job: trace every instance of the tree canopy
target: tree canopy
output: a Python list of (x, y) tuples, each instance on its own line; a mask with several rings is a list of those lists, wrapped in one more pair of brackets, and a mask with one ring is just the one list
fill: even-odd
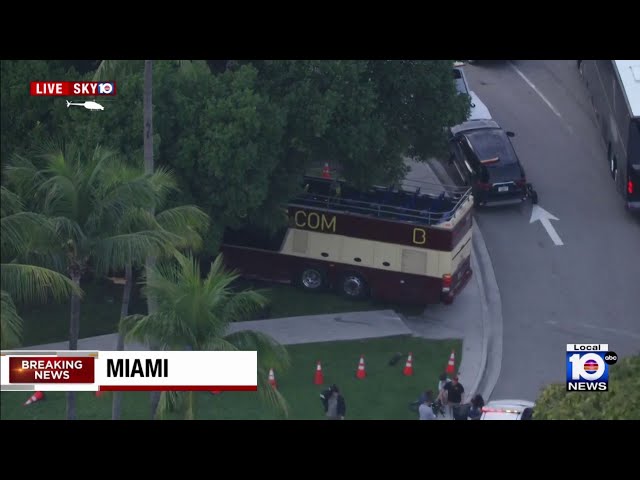
[(621, 359), (609, 369), (609, 390), (605, 392), (567, 392), (564, 384), (553, 384), (546, 387), (542, 392), (536, 404), (534, 415), (534, 419), (549, 420), (622, 420), (640, 419), (640, 355)]
[[(279, 207), (299, 189), (301, 176), (311, 167), (328, 161), (342, 177), (363, 187), (376, 183), (389, 184), (405, 174), (404, 154), (426, 159), (443, 151), (445, 127), (462, 122), (469, 112), (470, 98), (458, 94), (453, 81), (451, 60), (414, 61), (404, 60), (319, 60), (175, 61), (154, 61), (153, 93), (154, 113), (154, 156), (157, 164), (175, 171), (182, 195), (175, 202), (200, 206), (212, 219), (206, 245), (214, 252), (225, 227), (249, 223), (273, 227), (284, 221)], [(99, 143), (118, 151), (128, 163), (139, 165), (142, 160), (143, 61), (112, 61), (103, 72), (89, 71), (100, 62), (36, 61), (2, 61), (2, 120), (3, 160), (7, 153), (24, 153), (31, 142), (50, 134), (76, 143), (87, 138), (87, 149)], [(91, 112), (80, 109), (67, 109), (62, 99), (29, 98), (28, 82), (38, 79), (91, 79), (102, 75), (117, 82), (117, 96), (104, 99), (105, 111)]]

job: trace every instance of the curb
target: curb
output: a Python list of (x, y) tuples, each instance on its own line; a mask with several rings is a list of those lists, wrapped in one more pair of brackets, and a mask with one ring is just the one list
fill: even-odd
[(503, 323), (501, 298), (490, 256), (482, 234), (476, 223), (474, 221), (473, 244), (473, 256), (472, 261), (475, 265), (479, 275), (477, 276), (480, 288), (482, 308), (483, 336), (483, 351), (479, 376), (471, 392), (479, 392), (487, 403), (488, 402), (500, 376), (502, 358), (503, 336)]
[[(500, 374), (502, 358), (503, 323), (501, 298), (490, 256), (484, 238), (475, 218), (473, 224), (472, 248), (473, 252), (471, 260), (473, 270), (479, 286), (482, 309), (482, 325), (483, 331), (481, 363), (480, 361), (479, 375), (469, 391), (469, 396), (479, 392), (486, 402), (490, 397), (497, 383)], [(432, 170), (441, 183), (447, 185), (452, 183), (446, 171), (436, 159), (428, 159), (426, 163)]]

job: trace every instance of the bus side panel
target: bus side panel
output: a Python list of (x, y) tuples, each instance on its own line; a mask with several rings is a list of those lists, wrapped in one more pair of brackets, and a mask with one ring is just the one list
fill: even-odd
[(294, 267), (300, 263), (300, 258), (281, 254), (275, 251), (273, 251), (228, 245), (222, 245), (220, 249), (223, 255), (224, 263), (227, 268), (239, 271), (243, 276), (281, 283), (288, 283), (292, 281)]
[(246, 277), (282, 283), (297, 283), (298, 276), (306, 266), (311, 266), (322, 269), (326, 272), (328, 283), (332, 288), (337, 289), (343, 276), (351, 272), (361, 275), (366, 282), (371, 292), (371, 296), (377, 300), (396, 303), (421, 305), (436, 304), (441, 302), (442, 279), (434, 277), (397, 272), (314, 259), (264, 250), (227, 245), (223, 245), (221, 249), (226, 267), (237, 270)]

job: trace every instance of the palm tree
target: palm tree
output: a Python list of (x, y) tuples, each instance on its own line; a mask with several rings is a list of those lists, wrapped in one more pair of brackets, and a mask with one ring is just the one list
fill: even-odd
[[(146, 220), (145, 228), (163, 230), (172, 234), (172, 243), (176, 249), (199, 249), (202, 244), (202, 235), (207, 229), (209, 222), (208, 215), (198, 207), (191, 205), (185, 205), (161, 210), (153, 218), (146, 211), (131, 212), (131, 216), (135, 221)], [(132, 265), (135, 259), (130, 259), (125, 268), (125, 277), (121, 310), (121, 320), (129, 314), (129, 305), (133, 283), (133, 270)], [(112, 402), (112, 420), (120, 420), (122, 401), (122, 392), (114, 392)], [(140, 230), (141, 226), (130, 223), (128, 218), (124, 218), (120, 228), (125, 232)], [(120, 351), (124, 350), (125, 341), (123, 333), (119, 331), (117, 339), (116, 350)], [(160, 188), (159, 195), (165, 195), (166, 189)], [(165, 198), (156, 208), (163, 209)]]
[[(25, 211), (23, 203), (17, 195), (3, 186), (0, 189), (0, 250), (2, 259), (0, 266), (2, 290), (0, 290), (1, 311), (0, 320), (0, 348), (7, 349), (20, 346), (22, 334), (22, 322), (14, 303), (14, 299), (20, 303), (45, 302), (51, 299), (60, 301), (70, 297), (72, 293), (81, 296), (83, 291), (68, 278), (55, 271), (38, 266), (21, 263), (20, 259), (34, 246), (36, 240), (50, 240), (56, 237), (55, 229), (45, 216)], [(39, 245), (40, 249), (53, 246), (49, 245)]]
[[(154, 174), (153, 137), (153, 60), (144, 60), (143, 113), (143, 146), (144, 168), (146, 174)], [(135, 68), (137, 62), (113, 60), (102, 60), (99, 65), (94, 74), (94, 80), (107, 77), (114, 78), (116, 72), (128, 69)], [(151, 418), (155, 418), (156, 411), (159, 400), (159, 392), (150, 392), (150, 402)], [(200, 61), (176, 60), (183, 72), (190, 73), (195, 63), (204, 63)], [(150, 314), (156, 311), (156, 302), (153, 296), (149, 295), (147, 298), (147, 309)], [(155, 264), (156, 259), (153, 255), (149, 255), (145, 261), (145, 268), (152, 268)], [(153, 215), (153, 208), (150, 210)]]
[[(159, 171), (150, 176), (131, 169), (119, 162), (113, 153), (98, 146), (89, 158), (83, 158), (73, 143), (63, 147), (45, 146), (44, 165), (38, 166), (26, 158), (17, 156), (7, 170), (7, 176), (20, 192), (24, 192), (23, 198), (32, 198), (35, 210), (51, 219), (61, 240), (58, 250), (58, 265), (63, 264), (72, 282), (79, 288), (86, 273), (91, 270), (100, 275), (116, 269), (123, 269), (131, 260), (140, 261), (150, 254), (159, 255), (168, 254), (174, 249), (169, 232), (147, 229), (124, 233), (119, 228), (123, 218), (131, 218), (133, 210), (152, 207), (158, 200), (159, 185), (172, 183), (170, 175), (164, 171)], [(71, 302), (69, 350), (77, 349), (79, 334), (81, 297), (77, 294), (72, 294)], [(76, 419), (75, 392), (67, 392), (67, 419)]]
[[(287, 414), (287, 403), (277, 390), (268, 385), (268, 368), (283, 370), (289, 366), (289, 358), (285, 348), (267, 335), (253, 331), (228, 332), (228, 327), (232, 322), (244, 320), (264, 306), (267, 300), (259, 291), (248, 290), (237, 292), (232, 289), (232, 284), (238, 277), (237, 273), (224, 270), (221, 254), (215, 259), (207, 276), (202, 278), (199, 264), (193, 256), (177, 253), (173, 261), (160, 262), (148, 270), (144, 292), (155, 296), (158, 300), (157, 312), (146, 315), (132, 315), (122, 320), (121, 329), (129, 340), (155, 343), (168, 350), (195, 350), (200, 351), (223, 350), (258, 350), (258, 391), (264, 399)], [(158, 409), (158, 414), (162, 419), (173, 408), (181, 409), (185, 419), (195, 419), (194, 392), (163, 393)]]

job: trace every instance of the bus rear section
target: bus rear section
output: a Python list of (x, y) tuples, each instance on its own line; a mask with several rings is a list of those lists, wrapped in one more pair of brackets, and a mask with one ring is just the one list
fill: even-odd
[(640, 118), (636, 117), (631, 124), (629, 138), (629, 161), (627, 167), (627, 176), (625, 188), (626, 192), (627, 208), (640, 213)]
[(222, 249), (226, 265), (238, 270), (247, 277), (286, 283), (293, 283), (308, 291), (335, 291), (349, 298), (373, 297), (378, 300), (396, 303), (423, 305), (441, 303), (450, 304), (465, 286), (472, 274), (470, 266), (473, 200), (469, 192), (427, 194), (418, 189), (396, 188), (390, 189), (376, 188), (366, 192), (357, 192), (344, 184), (340, 186), (340, 195), (326, 195), (331, 182), (321, 179), (306, 179), (313, 186), (305, 193), (288, 204), (289, 226), (271, 237), (254, 231), (227, 232)]

